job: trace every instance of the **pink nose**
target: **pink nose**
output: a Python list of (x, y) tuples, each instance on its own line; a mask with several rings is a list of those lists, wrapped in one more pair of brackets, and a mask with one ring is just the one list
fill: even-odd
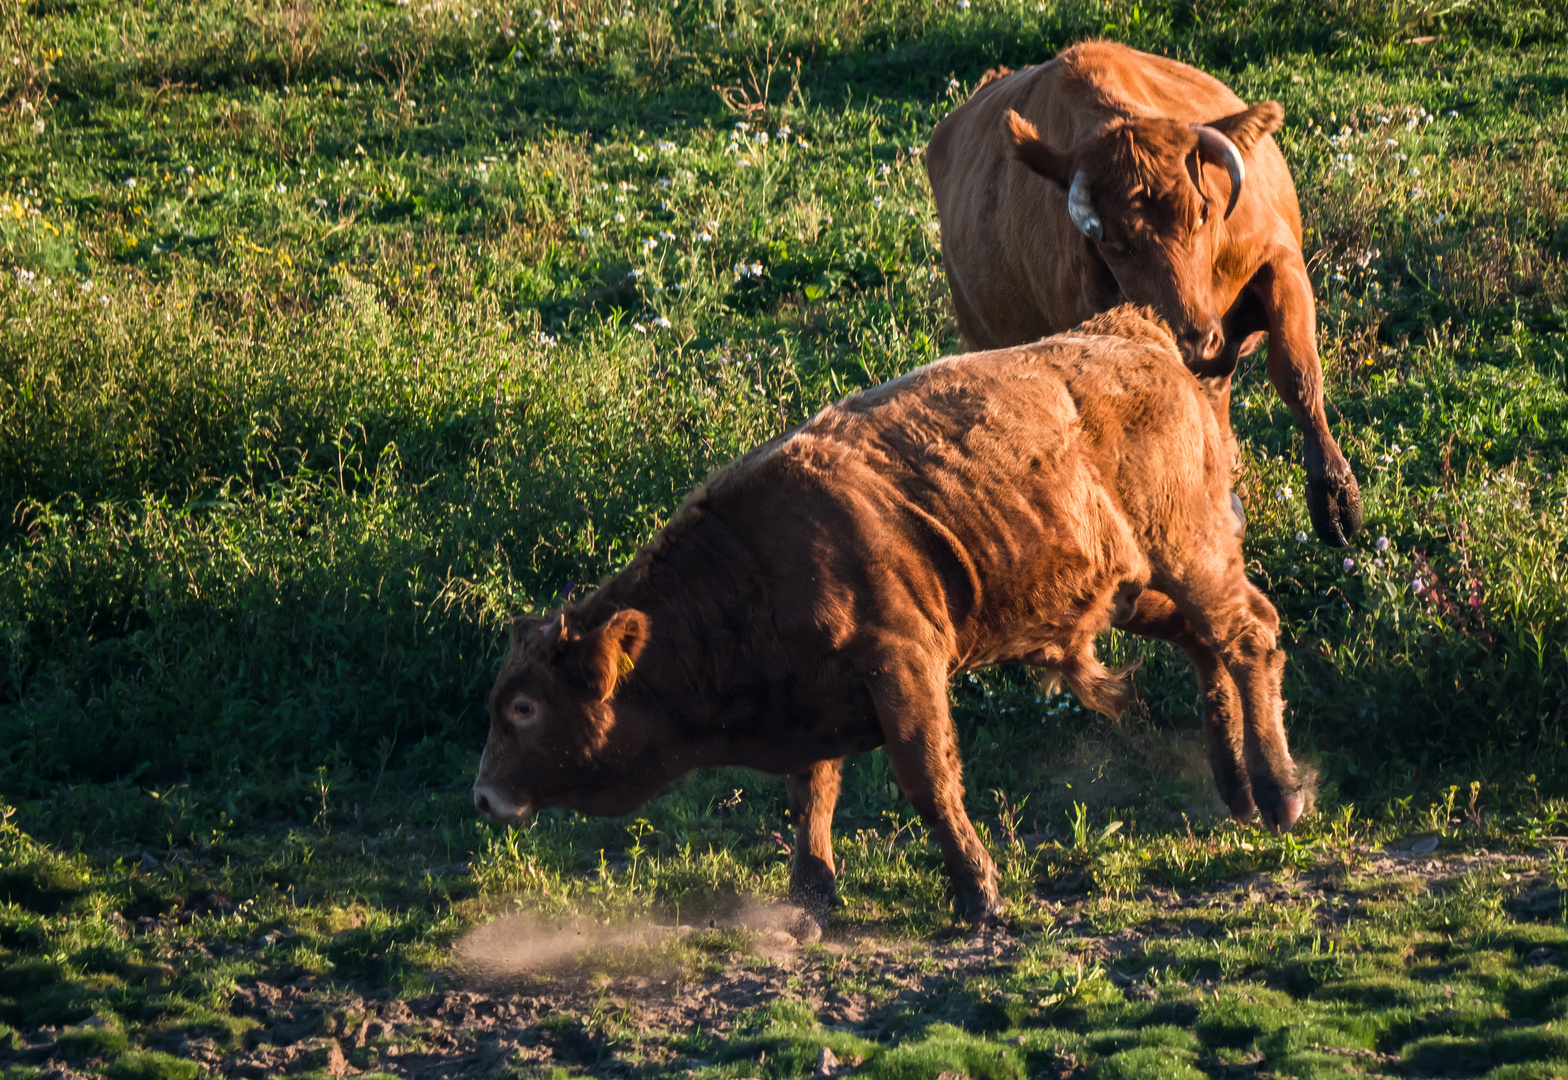
[(1277, 835), (1289, 831), (1302, 815), (1306, 802), (1300, 794), (1285, 797), (1280, 805), (1271, 810), (1265, 809), (1263, 816), (1271, 831)]
[(1202, 340), (1201, 351), (1202, 358), (1206, 360), (1215, 359), (1219, 354), (1223, 345), (1223, 335), (1217, 330), (1210, 330)]

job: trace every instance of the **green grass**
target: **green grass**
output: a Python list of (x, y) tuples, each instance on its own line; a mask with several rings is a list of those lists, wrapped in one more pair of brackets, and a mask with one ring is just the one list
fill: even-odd
[[(691, 777), (626, 823), (552, 814), (520, 834), (474, 821), (466, 799), (507, 614), (556, 603), (620, 565), (706, 471), (844, 393), (958, 349), (919, 147), (989, 66), (1038, 62), (1069, 42), (1100, 34), (1194, 62), (1288, 112), (1279, 140), (1300, 188), (1335, 430), (1364, 487), (1368, 524), (1349, 553), (1309, 543), (1295, 428), (1253, 362), (1235, 392), (1251, 569), (1285, 621), (1292, 744), (1323, 769), (1322, 813), (1297, 837), (1276, 841), (1218, 823), (1196, 732), (1197, 695), (1181, 657), (1111, 636), (1108, 659), (1145, 655), (1134, 714), (1111, 725), (1010, 671), (955, 685), (972, 811), (997, 853), (1017, 918), (1041, 920), (1033, 961), (912, 1014), (864, 1057), (877, 1076), (1020, 1075), (1083, 1067), (1102, 1077), (1216, 1075), (1237, 1061), (1300, 1077), (1383, 1067), (1354, 1048), (1416, 1062), (1484, 1061), (1495, 1077), (1554, 1075), (1562, 976), (1522, 959), (1561, 932), (1562, 910), (1514, 910), (1518, 883), (1488, 877), (1458, 891), (1367, 885), (1352, 922), (1322, 922), (1320, 900), (1242, 901), (1145, 948), (1135, 998), (1115, 964), (1073, 968), (1031, 898), (1073, 894), (1100, 933), (1160, 921), (1147, 889), (1210, 890), (1253, 873), (1353, 863), (1365, 842), (1435, 834), (1445, 849), (1534, 850), (1568, 825), (1568, 476), (1567, 4), (1171, 3), (906, 0), (755, 8), (718, 1), (515, 7), (492, 3), (87, 3), (8, 5), (1, 18), (0, 151), (0, 815), (0, 1046), (43, 1024), (70, 1026), (77, 1067), (106, 1075), (187, 1080), (158, 1039), (196, 1032), (232, 1050), (250, 1022), (228, 1009), (236, 987), (291, 972), (414, 992), (447, 978), (452, 936), (511, 904), (605, 919), (701, 910), (734, 893), (782, 896), (787, 870), (780, 782), (729, 771)], [(837, 829), (845, 866), (845, 926), (925, 940), (948, 923), (941, 864), (876, 753), (852, 762)], [(797, 1076), (826, 1036), (810, 1016), (760, 1016), (751, 1045)]]

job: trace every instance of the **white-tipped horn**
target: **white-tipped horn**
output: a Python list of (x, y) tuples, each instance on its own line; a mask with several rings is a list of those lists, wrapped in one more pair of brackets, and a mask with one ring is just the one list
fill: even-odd
[(552, 652), (559, 648), (565, 631), (565, 618), (563, 612), (543, 628), (542, 635), (545, 647)]
[(1077, 229), (1091, 240), (1098, 241), (1103, 238), (1103, 227), (1089, 197), (1087, 180), (1081, 169), (1074, 174), (1068, 194), (1068, 209), (1070, 218)]
[(1231, 193), (1225, 215), (1227, 219), (1235, 209), (1241, 193), (1245, 174), (1245, 169), (1241, 153), (1232, 141), (1217, 129), (1200, 124), (1196, 129), (1200, 149), (1217, 158), (1226, 167), (1231, 183)]

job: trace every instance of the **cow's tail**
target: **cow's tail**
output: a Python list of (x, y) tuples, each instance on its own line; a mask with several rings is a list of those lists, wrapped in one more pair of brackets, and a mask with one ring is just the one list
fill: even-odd
[(1091, 640), (1076, 654), (1065, 657), (1058, 671), (1084, 705), (1113, 719), (1119, 718), (1131, 702), (1132, 692), (1126, 678), (1141, 665), (1141, 660), (1113, 671), (1102, 664), (1094, 652)]

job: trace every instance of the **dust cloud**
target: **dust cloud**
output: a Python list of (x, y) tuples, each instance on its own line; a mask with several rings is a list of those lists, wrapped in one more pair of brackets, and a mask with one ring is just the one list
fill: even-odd
[(454, 953), (466, 972), (484, 982), (567, 971), (592, 955), (627, 956), (655, 951), (696, 931), (741, 929), (748, 933), (752, 952), (774, 957), (793, 952), (800, 943), (820, 938), (820, 929), (799, 907), (751, 898), (733, 898), (698, 921), (698, 926), (637, 923), (607, 926), (576, 915), (551, 917), (525, 912), (504, 915), (474, 928), (455, 942)]

